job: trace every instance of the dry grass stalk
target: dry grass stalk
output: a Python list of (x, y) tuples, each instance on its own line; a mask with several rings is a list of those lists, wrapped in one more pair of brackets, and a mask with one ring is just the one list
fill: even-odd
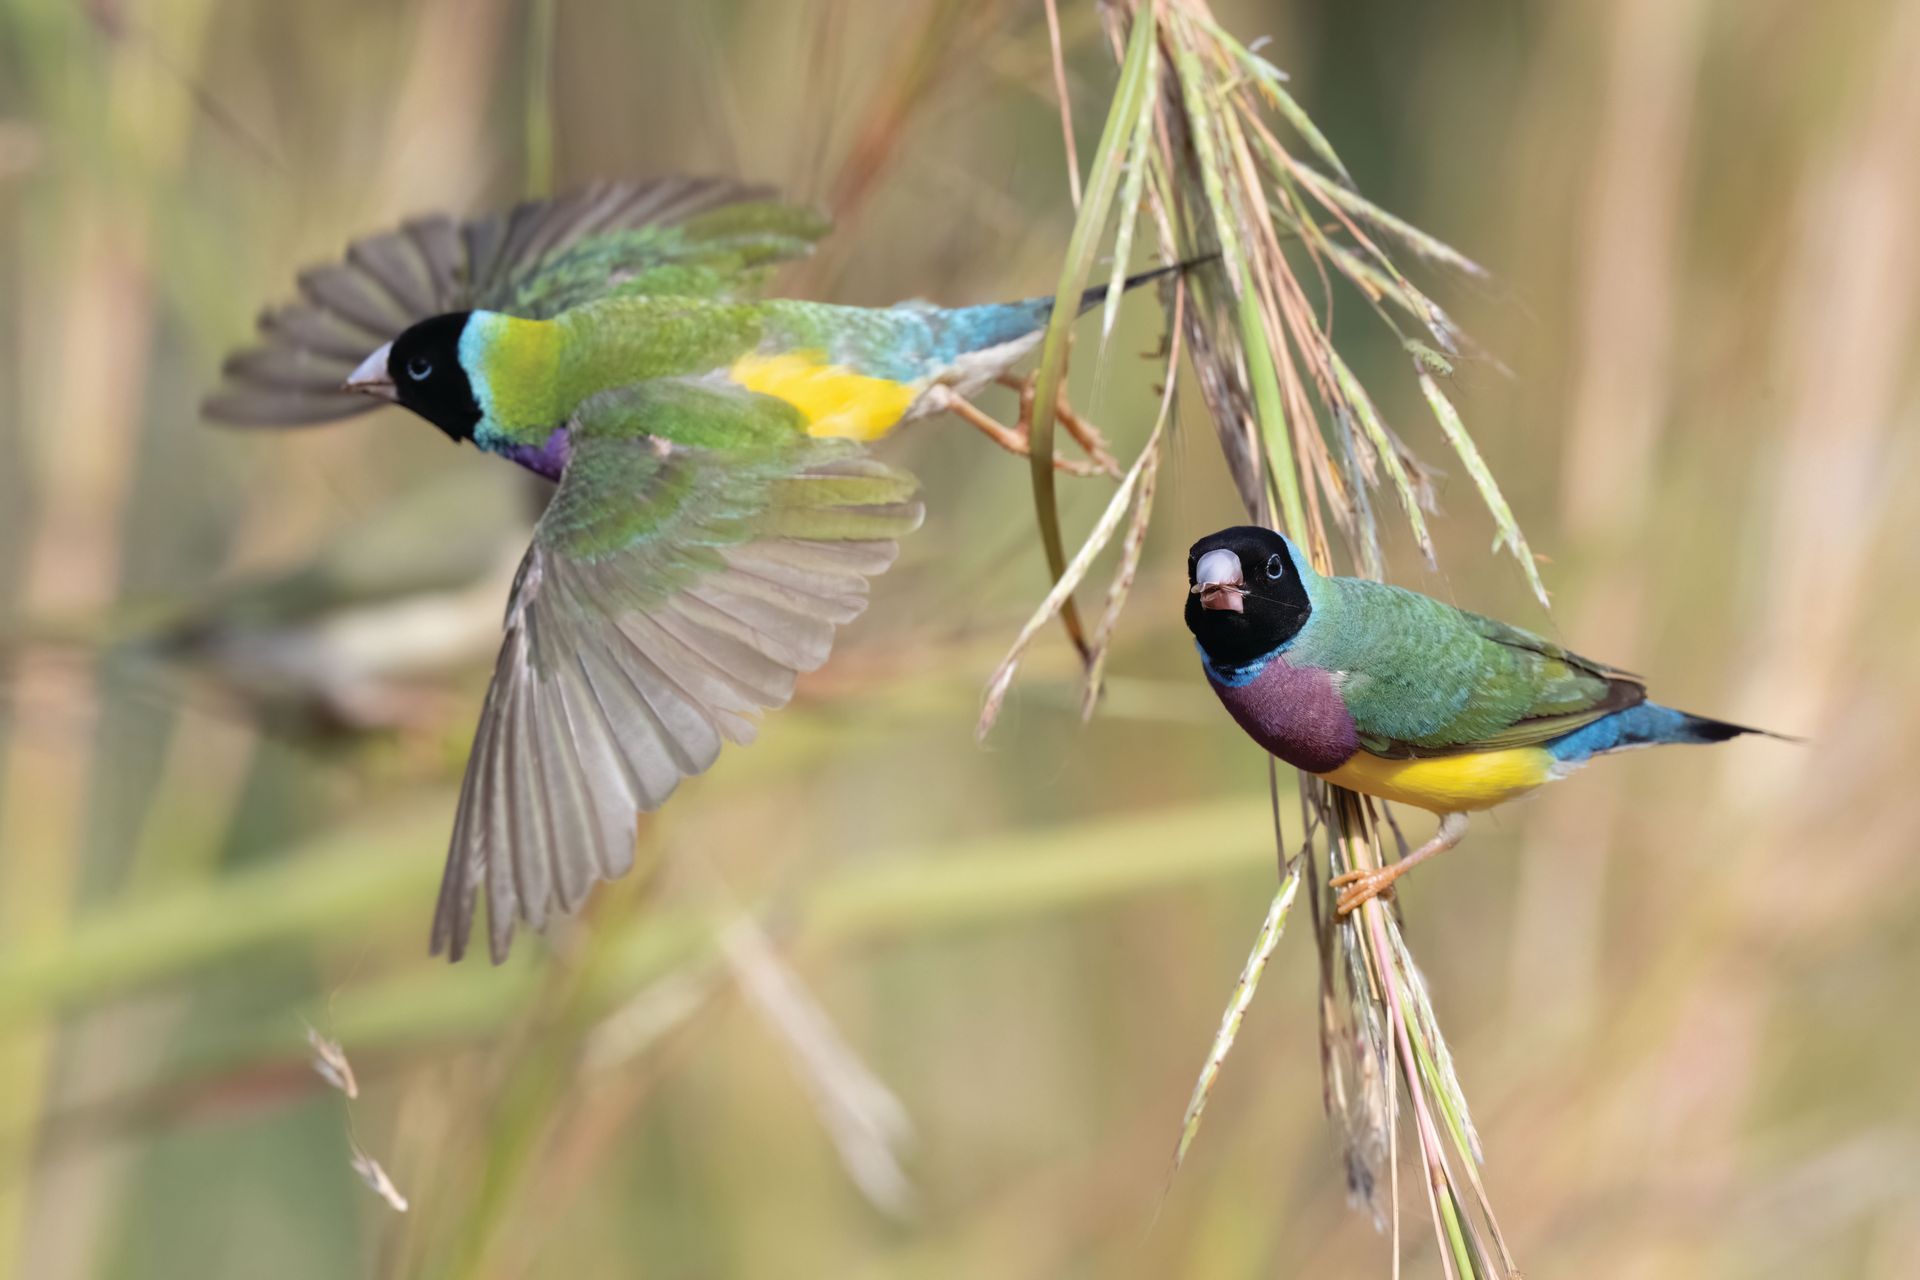
[(915, 1200), (913, 1186), (901, 1163), (902, 1152), (912, 1141), (912, 1125), (904, 1105), (846, 1041), (802, 981), (781, 958), (762, 926), (750, 916), (743, 915), (721, 933), (721, 949), (737, 982), (770, 1027), (779, 1034), (849, 1177), (872, 1204), (897, 1219), (911, 1215)]
[(355, 1142), (351, 1144), (351, 1166), (369, 1188), (398, 1213), (407, 1213), (410, 1207), (409, 1201), (399, 1190), (384, 1168)]
[[(1454, 272), (1484, 274), (1470, 259), (1361, 196), (1331, 144), (1287, 91), (1285, 73), (1217, 25), (1205, 0), (1115, 0), (1100, 9), (1121, 70), (1060, 280), (1062, 299), (1082, 287), (1110, 225), (1114, 227), (1114, 277), (1125, 275), (1141, 210), (1153, 217), (1162, 256), (1170, 262), (1217, 250), (1223, 269), (1189, 277), (1176, 321), (1248, 516), (1289, 533), (1323, 571), (1333, 571), (1336, 543), (1359, 573), (1382, 575), (1376, 494), (1389, 487), (1423, 553), (1432, 561), (1430, 472), (1389, 425), (1333, 341), (1331, 280), (1344, 279), (1399, 339), (1438, 431), (1482, 495), (1498, 535), (1544, 603), (1546, 594), (1524, 535), (1441, 382), (1471, 345), (1444, 310), (1404, 273), (1393, 255), (1403, 252)], [(1349, 1144), (1349, 1186), (1382, 1219), (1376, 1195), (1381, 1165), (1387, 1172), (1396, 1273), (1399, 1265), (1395, 1077), (1406, 1088), (1436, 1242), (1447, 1276), (1517, 1275), (1478, 1175), (1479, 1144), (1426, 988), (1389, 908), (1377, 900), (1345, 920), (1320, 909), (1321, 881), (1309, 872), (1323, 976), (1321, 1019), (1328, 1105)], [(1036, 418), (1033, 438), (1036, 505), (1057, 582), (988, 695), (991, 713), (1021, 647), (1055, 609), (1070, 609), (1072, 592), (1138, 486), (1144, 491), (1127, 547), (1143, 541), (1159, 428), (1080, 554), (1066, 563), (1052, 499), (1051, 423)], [(1289, 862), (1188, 1107), (1174, 1159), (1178, 1168), (1311, 856)], [(1324, 828), (1330, 875), (1382, 862), (1377, 815), (1361, 798), (1304, 779), (1309, 841)], [(1064, 354), (1064, 317), (1049, 334), (1040, 370), (1041, 402), (1049, 405)], [(1116, 590), (1132, 577), (1132, 560), (1125, 555)]]
[[(306, 1038), (313, 1052), (312, 1067), (318, 1075), (351, 1102), (359, 1097), (359, 1088), (350, 1062), (340, 1042), (324, 1035), (309, 1024)], [(403, 1214), (409, 1211), (410, 1203), (381, 1164), (362, 1147), (353, 1131), (350, 1107), (347, 1112), (347, 1133), (351, 1155), (350, 1164), (363, 1183), (395, 1211)]]
[[(1167, 377), (1163, 380), (1161, 400), (1153, 430), (1139, 462), (1142, 469), (1133, 514), (1107, 598), (1105, 609), (1093, 637), (1083, 685), (1081, 711), (1083, 720), (1090, 719), (1099, 701), (1103, 685), (1105, 666), (1118, 621), (1136, 579), (1151, 517), (1165, 428), (1170, 418), (1181, 345), (1181, 320), (1185, 310), (1186, 291), (1183, 285), (1175, 285)], [(1110, 289), (1109, 302), (1116, 296)]]
[[(1072, 595), (1121, 524), (1146, 478), (1156, 469), (1162, 430), (1157, 425), (1140, 455), (1122, 479), (1107, 506), (1072, 561), (1066, 565), (1056, 583), (1015, 638), (1011, 647), (989, 680), (975, 734), (983, 741), (997, 720), (1022, 658), (1037, 636), (1055, 616), (1065, 617)], [(1118, 590), (1122, 579), (1130, 578), (1130, 570), (1124, 565), (1115, 585)], [(1150, 500), (1151, 478), (1144, 483)], [(1091, 648), (1083, 645), (1083, 651), (1093, 654)]]
[(1266, 965), (1281, 936), (1301, 881), (1301, 862), (1297, 859), (1289, 862), (1236, 985), (1185, 1112), (1172, 1167), (1176, 1173), (1199, 1129), (1200, 1121), (1221, 1068), (1231, 1050)]
[(350, 1063), (340, 1043), (336, 1040), (326, 1037), (315, 1028), (308, 1024), (307, 1039), (313, 1052), (312, 1065), (316, 1073), (332, 1087), (340, 1091), (349, 1100), (356, 1100), (359, 1094), (358, 1085)]

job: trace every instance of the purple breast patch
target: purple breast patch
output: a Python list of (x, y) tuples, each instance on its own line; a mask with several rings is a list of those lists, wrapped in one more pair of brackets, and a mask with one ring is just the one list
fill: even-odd
[(1243, 682), (1223, 683), (1208, 666), (1207, 677), (1226, 709), (1251, 737), (1275, 756), (1299, 769), (1315, 773), (1329, 772), (1345, 762), (1360, 747), (1355, 723), (1339, 695), (1332, 673), (1311, 668), (1294, 668), (1276, 653)]
[(497, 450), (499, 455), (551, 480), (559, 481), (570, 457), (570, 434), (565, 425), (554, 429), (545, 442), (539, 446), (523, 445), (508, 445)]

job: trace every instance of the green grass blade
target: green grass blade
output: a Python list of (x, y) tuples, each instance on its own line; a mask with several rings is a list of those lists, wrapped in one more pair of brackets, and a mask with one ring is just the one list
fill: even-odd
[(1498, 533), (1494, 546), (1495, 551), (1504, 543), (1519, 562), (1532, 590), (1544, 607), (1550, 607), (1549, 597), (1528, 544), (1499, 486), (1453, 406), (1430, 373), (1416, 362), (1419, 384), (1440, 427), (1471, 476), (1495, 522)]
[(1113, 248), (1113, 267), (1103, 308), (1101, 331), (1103, 344), (1110, 337), (1123, 295), (1123, 286), (1128, 272), (1134, 236), (1142, 203), (1145, 179), (1149, 168), (1155, 103), (1158, 90), (1158, 45), (1149, 42), (1145, 75), (1145, 102), (1141, 105), (1127, 152), (1125, 183), (1119, 199), (1119, 220)]
[(1328, 164), (1343, 182), (1351, 186), (1353, 180), (1329, 141), (1311, 118), (1292, 96), (1277, 83), (1268, 80), (1265, 84), (1277, 108), (1289, 124), (1321, 159)]
[(0, 1029), (33, 1014), (71, 1008), (108, 993), (161, 981), (259, 945), (345, 936), (429, 905), (441, 868), (436, 852), (446, 839), (447, 805), (437, 804), (393, 815), (369, 827), (354, 827), (232, 876), (101, 908), (75, 920), (69, 932), (45, 946), (28, 945), (0, 952)]
[[(1061, 387), (1070, 330), (1100, 242), (1104, 234), (1125, 159), (1124, 139), (1131, 136), (1144, 101), (1149, 49), (1153, 38), (1153, 23), (1138, 23), (1128, 46), (1118, 86), (1101, 134), (1083, 201), (1072, 232), (1044, 338), (1035, 384), (1035, 398), (1030, 430), (1031, 471), (1037, 519), (1050, 573), (1056, 585), (1067, 570), (1067, 558), (1060, 524), (1053, 462), (1056, 395)], [(1060, 606), (1061, 617), (1084, 657), (1088, 649), (1070, 593)]]
[[(51, 948), (0, 952), (0, 1032), (33, 1016), (70, 1014), (219, 965), (258, 948), (313, 945), (425, 918), (441, 864), (408, 835), (427, 836), (425, 823), (408, 816), (390, 840), (372, 841), (364, 830), (329, 838), (250, 871), (201, 882), (170, 896), (94, 909)], [(828, 944), (902, 933), (935, 932), (1095, 905), (1114, 898), (1251, 869), (1272, 858), (1265, 798), (1222, 800), (936, 847), (846, 869), (805, 890), (791, 905), (810, 940)], [(425, 964), (340, 989), (314, 1023), (358, 1052), (482, 1034), (500, 1026), (538, 987), (532, 948), (522, 948), (505, 966)], [(691, 906), (655, 909), (614, 943), (607, 971), (608, 1000), (618, 999), (711, 950), (718, 932), (735, 913)], [(225, 1041), (209, 1043), (205, 1066), (307, 1053), (301, 1025), (277, 1008), (254, 1031), (240, 1026)], [(430, 831), (436, 846), (444, 837), (444, 815), (434, 812)], [(1191, 849), (1181, 860), (1168, 860), (1165, 850), (1175, 846)], [(243, 925), (231, 923), (250, 913), (259, 918)]]
[(1417, 254), (1475, 278), (1486, 278), (1489, 272), (1477, 262), (1411, 223), (1387, 211), (1350, 188), (1329, 181), (1308, 167), (1296, 165), (1292, 172), (1312, 189), (1316, 196), (1400, 239)]
[(1277, 889), (1233, 992), (1183, 1116), (1181, 1132), (1172, 1163), (1172, 1172), (1177, 1172), (1199, 1130), (1203, 1114), (1223, 1064), (1231, 1050), (1271, 954), (1281, 938), (1301, 882), (1301, 865), (1295, 860)]
[(1020, 663), (1028, 647), (1055, 614), (1062, 611), (1122, 522), (1144, 471), (1157, 453), (1157, 433), (1124, 477), (1101, 516), (1073, 558), (1015, 638), (1009, 650), (989, 680), (975, 734), (976, 740), (984, 741), (998, 717)]
[(1394, 440), (1388, 434), (1369, 393), (1354, 375), (1344, 359), (1336, 351), (1332, 359), (1338, 382), (1364, 432), (1371, 443), (1394, 488), (1418, 545), (1429, 566), (1437, 568), (1437, 557), (1419, 497)]
[(525, 136), (526, 196), (537, 198), (551, 195), (553, 187), (555, 136), (553, 92), (552, 88), (557, 0), (533, 0), (529, 14), (529, 33), (527, 56), (527, 99), (524, 123)]
[(1241, 294), (1238, 317), (1256, 409), (1269, 456), (1270, 480), (1278, 492), (1282, 519), (1289, 535), (1301, 545), (1308, 545), (1306, 514), (1287, 416), (1284, 408), (1271, 348), (1267, 344), (1264, 322), (1251, 292)]

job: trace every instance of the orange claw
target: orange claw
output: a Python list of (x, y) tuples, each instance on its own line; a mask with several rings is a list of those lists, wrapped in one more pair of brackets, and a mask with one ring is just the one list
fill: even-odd
[(1336, 901), (1336, 913), (1343, 918), (1371, 899), (1390, 891), (1397, 879), (1418, 864), (1457, 845), (1465, 834), (1468, 822), (1466, 813), (1443, 814), (1437, 833), (1418, 849), (1387, 867), (1346, 872), (1329, 880), (1329, 888), (1335, 889), (1350, 886)]
[[(948, 410), (979, 430), (1008, 452), (1021, 456), (1030, 456), (1029, 434), (1024, 416), (1017, 427), (1009, 428), (968, 401), (956, 396), (947, 406)], [(1092, 464), (1056, 455), (1053, 461), (1054, 469), (1077, 476), (1091, 476), (1103, 473), (1102, 469)]]

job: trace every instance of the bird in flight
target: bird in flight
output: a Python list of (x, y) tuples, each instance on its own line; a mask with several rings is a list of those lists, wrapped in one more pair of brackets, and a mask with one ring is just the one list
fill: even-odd
[(1469, 812), (1490, 808), (1568, 775), (1597, 755), (1668, 743), (1713, 743), (1760, 731), (1649, 702), (1642, 679), (1583, 657), (1537, 635), (1383, 582), (1320, 575), (1280, 533), (1251, 526), (1229, 528), (1200, 539), (1190, 548), (1185, 621), (1196, 639), (1207, 679), (1225, 707), (1250, 737), (1282, 761), (1352, 791), (1433, 811), (1442, 819), (1435, 837), (1391, 866), (1334, 877), (1341, 915), (1386, 890), (1411, 867), (1455, 846), (1466, 833)]
[[(916, 301), (872, 309), (759, 296), (773, 266), (808, 254), (827, 223), (756, 185), (677, 177), (603, 185), (466, 221), (434, 215), (352, 243), (342, 261), (301, 273), (298, 300), (260, 315), (257, 344), (229, 357), (206, 416), (237, 425), (291, 426), (336, 420), (395, 402), (448, 434), (558, 482), (512, 585), (502, 644), (465, 773), (432, 932), (432, 951), (462, 957), (484, 889), (491, 956), (505, 959), (515, 926), (578, 911), (593, 885), (632, 866), (638, 813), (660, 807), (682, 779), (710, 767), (724, 743), (751, 741), (760, 712), (788, 701), (797, 675), (824, 663), (836, 629), (864, 610), (870, 578), (886, 569), (923, 515), (912, 476), (866, 456), (865, 445), (902, 423), (951, 409), (1016, 450), (1023, 442), (967, 401), (1037, 346), (1052, 310), (1052, 298), (947, 309)], [(1106, 296), (1089, 289), (1082, 311)]]

